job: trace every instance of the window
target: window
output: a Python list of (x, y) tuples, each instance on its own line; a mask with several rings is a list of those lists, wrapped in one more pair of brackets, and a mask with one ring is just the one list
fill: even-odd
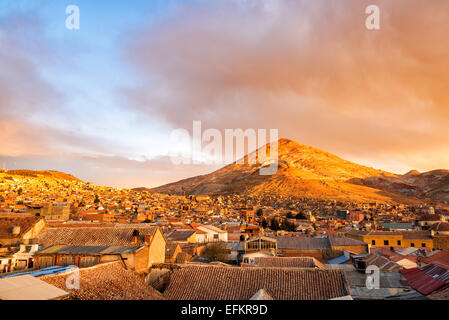
[(74, 265), (75, 263), (75, 258), (71, 256), (63, 256), (62, 258), (61, 256), (60, 265), (63, 266), (67, 266)]
[(81, 257), (80, 262), (80, 266), (81, 268), (85, 267), (89, 267), (95, 265), (96, 263), (96, 258), (94, 257)]
[(389, 244), (389, 240), (384, 240), (384, 245), (388, 246)]
[(413, 243), (411, 243), (411, 247), (415, 247), (415, 244)]
[(398, 246), (401, 246), (401, 240), (398, 240), (397, 243)]
[(44, 268), (48, 267), (53, 266), (53, 257), (51, 256), (43, 256), (39, 257), (39, 268)]
[(422, 243), (421, 247), (422, 245), (422, 247), (426, 247), (426, 243)]
[(376, 245), (376, 241), (374, 240), (372, 240), (372, 245)]
[(214, 234), (214, 240), (218, 240), (219, 239), (219, 235), (218, 234)]

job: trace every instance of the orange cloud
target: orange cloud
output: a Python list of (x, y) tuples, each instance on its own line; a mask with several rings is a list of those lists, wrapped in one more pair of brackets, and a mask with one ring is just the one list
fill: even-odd
[(124, 92), (133, 108), (150, 116), (157, 116), (177, 127), (191, 128), (192, 120), (202, 120), (205, 125), (216, 128), (279, 128), (281, 136), (292, 138), (351, 159), (356, 159), (386, 169), (405, 170), (413, 166), (423, 171), (449, 165), (449, 125), (449, 45), (447, 38), (449, 31), (449, 2), (445, 0), (423, 1), (419, 0), (375, 1), (381, 10), (381, 31), (370, 31), (365, 28), (365, 9), (372, 1), (348, 0), (343, 4), (339, 1), (295, 1), (278, 2), (260, 1), (217, 1), (181, 6), (171, 17), (132, 34), (126, 48), (125, 55), (141, 74), (144, 83), (142, 87)]

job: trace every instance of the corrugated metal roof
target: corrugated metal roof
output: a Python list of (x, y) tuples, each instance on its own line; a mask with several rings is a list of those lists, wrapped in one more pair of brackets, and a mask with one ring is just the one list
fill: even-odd
[(407, 280), (408, 283), (412, 288), (425, 295), (429, 294), (444, 286), (447, 283), (449, 283), (449, 269), (443, 265), (440, 265), (436, 263), (433, 263), (420, 268), (407, 269), (401, 270), (401, 272)]
[(295, 237), (282, 236), (277, 238), (277, 245), (278, 249), (286, 249), (309, 250), (326, 250), (331, 248), (328, 238), (317, 238)]
[(386, 229), (391, 229), (400, 230), (400, 229), (404, 230), (409, 229), (413, 229), (413, 224), (411, 223), (381, 223), (381, 226)]
[(328, 263), (329, 264), (341, 264), (348, 261), (350, 258), (344, 255), (339, 257), (338, 257), (334, 259), (329, 260)]

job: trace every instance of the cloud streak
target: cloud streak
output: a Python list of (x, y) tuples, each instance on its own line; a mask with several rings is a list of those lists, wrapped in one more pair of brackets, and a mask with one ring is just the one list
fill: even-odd
[[(382, 159), (388, 158), (401, 163), (404, 169), (417, 166), (422, 170), (444, 166), (449, 168), (449, 128), (446, 123), (449, 118), (449, 45), (446, 40), (449, 29), (449, 3), (443, 0), (427, 1), (377, 1), (381, 11), (381, 31), (370, 31), (365, 28), (365, 8), (372, 2), (348, 0), (343, 6), (340, 1), (218, 1), (181, 5), (173, 15), (157, 24), (153, 24), (130, 35), (124, 55), (142, 76), (142, 87), (124, 91), (133, 109), (149, 116), (157, 116), (175, 127), (190, 128), (192, 120), (201, 120), (208, 126), (216, 128), (279, 128), (281, 135), (336, 153), (344, 157), (355, 158), (389, 169), (389, 164)], [(434, 154), (427, 162), (415, 161), (417, 155)]]

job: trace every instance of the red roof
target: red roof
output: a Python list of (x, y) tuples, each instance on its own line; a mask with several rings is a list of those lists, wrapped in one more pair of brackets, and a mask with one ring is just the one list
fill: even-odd
[(429, 257), (419, 259), (422, 261), (426, 263), (430, 263), (437, 262), (444, 265), (449, 266), (449, 251), (442, 251), (438, 252)]
[(449, 267), (437, 263), (433, 263), (420, 268), (404, 269), (400, 271), (406, 279), (409, 286), (421, 293), (421, 294), (426, 295), (431, 293), (441, 288), (446, 285), (449, 281)]

